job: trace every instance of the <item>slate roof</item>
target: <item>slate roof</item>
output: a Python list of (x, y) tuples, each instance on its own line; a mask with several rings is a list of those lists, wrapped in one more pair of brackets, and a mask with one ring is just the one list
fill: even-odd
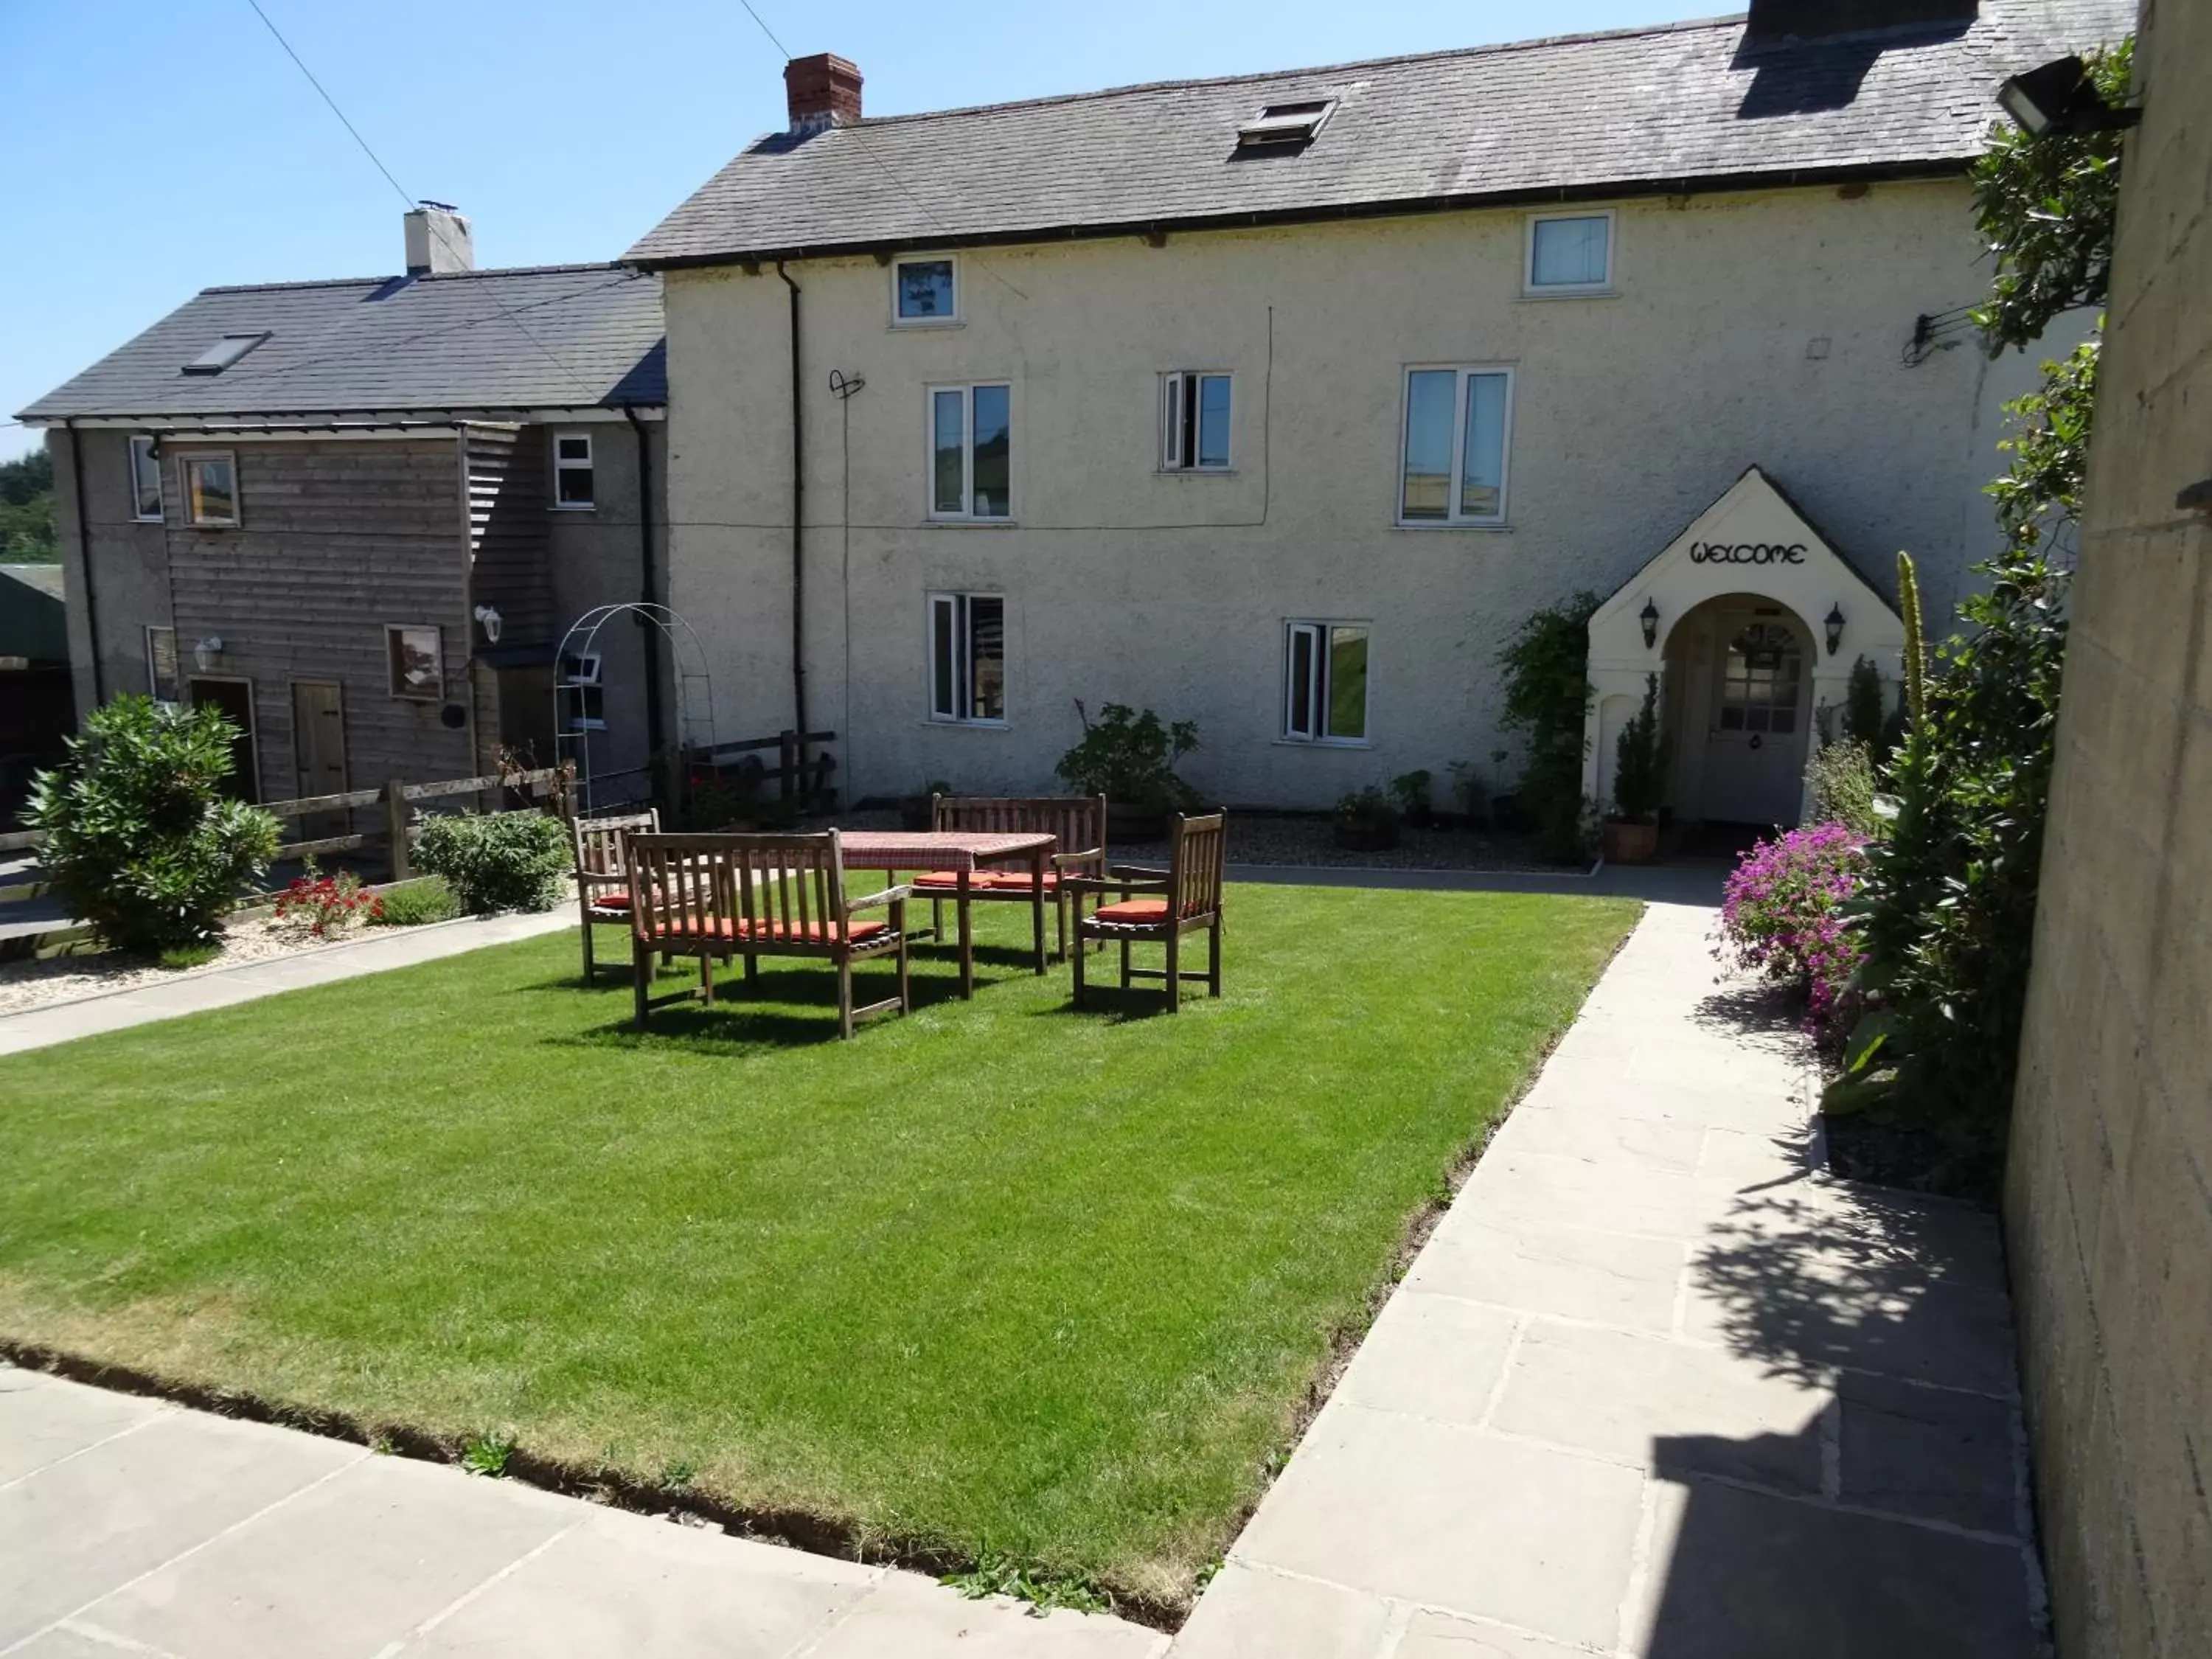
[[(1304, 220), (1485, 202), (1539, 201), (1668, 189), (1954, 171), (1984, 147), (2001, 79), (2068, 51), (2118, 37), (2134, 26), (2134, 0), (1984, 0), (1974, 23), (1745, 49), (1741, 16), (1263, 75), (1171, 82), (935, 113), (872, 118), (799, 137), (778, 132), (755, 142), (624, 256), (647, 267), (889, 247), (1041, 239), (1056, 235)], [(1266, 105), (1322, 96), (1340, 102), (1316, 143), (1297, 154), (1235, 159), (1237, 128)]]
[[(660, 404), (666, 401), (662, 289), (659, 277), (611, 264), (593, 264), (209, 289), (27, 410), (19, 418), (185, 416), (257, 418), (325, 412), (392, 414)], [(268, 331), (270, 337), (228, 369), (213, 375), (186, 375), (181, 368), (225, 335)]]

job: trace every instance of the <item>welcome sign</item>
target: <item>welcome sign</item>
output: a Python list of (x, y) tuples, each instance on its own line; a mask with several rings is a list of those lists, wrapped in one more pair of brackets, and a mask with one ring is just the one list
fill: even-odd
[(1694, 541), (1689, 550), (1689, 558), (1693, 564), (1719, 563), (1741, 565), (1802, 564), (1808, 553), (1807, 544), (1801, 543), (1788, 544), (1748, 543), (1729, 544)]

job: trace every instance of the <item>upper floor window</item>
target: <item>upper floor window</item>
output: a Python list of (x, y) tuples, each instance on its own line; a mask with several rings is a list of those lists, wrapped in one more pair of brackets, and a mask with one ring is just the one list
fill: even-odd
[(930, 718), (936, 721), (999, 724), (1006, 719), (1004, 601), (1002, 596), (939, 592), (929, 597)]
[(1364, 743), (1367, 739), (1369, 671), (1369, 630), (1366, 623), (1321, 621), (1292, 621), (1285, 624), (1284, 737), (1291, 741), (1322, 743)]
[(143, 630), (149, 696), (157, 702), (173, 706), (179, 702), (179, 668), (174, 627), (149, 626)]
[(1162, 465), (1164, 470), (1226, 470), (1231, 465), (1230, 434), (1231, 406), (1231, 377), (1224, 373), (1180, 371), (1163, 376), (1163, 422)]
[(230, 453), (186, 455), (180, 463), (188, 522), (201, 526), (235, 526), (240, 521), (234, 456)]
[(1507, 454), (1510, 437), (1512, 371), (1503, 368), (1434, 368), (1408, 369), (1406, 384), (1406, 408), (1399, 515), (1401, 525), (1498, 526), (1504, 522)]
[(156, 453), (156, 440), (151, 434), (137, 434), (128, 439), (133, 518), (141, 521), (160, 522), (164, 517), (161, 460)]
[(1612, 211), (1588, 214), (1534, 215), (1528, 222), (1524, 288), (1531, 295), (1601, 294), (1612, 291)]
[(928, 258), (896, 259), (892, 265), (894, 325), (906, 325), (953, 323), (958, 320), (956, 262), (950, 255)]
[(590, 509), (596, 505), (592, 436), (584, 433), (560, 433), (554, 435), (554, 491), (552, 505), (558, 509)]
[(939, 519), (1006, 520), (1011, 517), (1011, 392), (1008, 385), (1000, 383), (929, 388), (931, 456), (929, 516)]

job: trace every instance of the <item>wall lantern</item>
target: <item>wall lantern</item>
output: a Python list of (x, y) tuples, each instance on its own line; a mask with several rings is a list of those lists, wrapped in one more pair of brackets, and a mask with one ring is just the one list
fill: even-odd
[(2127, 129), (2137, 124), (2142, 114), (2138, 108), (2113, 108), (2106, 104), (2087, 76), (2085, 64), (2079, 56), (2067, 56), (2005, 80), (1997, 90), (1996, 100), (2026, 133), (2039, 137), (2049, 133), (2075, 135)]
[(1827, 653), (1832, 657), (1838, 653), (1845, 624), (1845, 618), (1840, 610), (1839, 605), (1834, 605), (1824, 621)]
[(473, 609), (474, 619), (482, 626), (486, 641), (495, 647), (500, 640), (503, 627), (503, 617), (494, 606), (479, 605)]
[(193, 646), (193, 658), (196, 666), (203, 672), (211, 672), (225, 648), (224, 641), (218, 636), (209, 636), (199, 641)]
[(1660, 614), (1652, 600), (1648, 599), (1639, 615), (1643, 639), (1647, 649), (1655, 647)]

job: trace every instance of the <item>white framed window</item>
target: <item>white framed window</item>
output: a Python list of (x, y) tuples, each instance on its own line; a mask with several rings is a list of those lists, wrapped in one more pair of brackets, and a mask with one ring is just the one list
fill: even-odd
[(571, 653), (562, 655), (560, 665), (560, 702), (562, 728), (570, 732), (605, 730), (600, 654), (595, 653)]
[(561, 432), (553, 435), (553, 507), (561, 510), (590, 510), (595, 507), (595, 490), (592, 436), (586, 432)]
[(396, 699), (432, 702), (441, 701), (444, 696), (441, 631), (438, 626), (387, 624), (385, 629), (390, 695)]
[(1504, 524), (1515, 371), (1504, 366), (1411, 367), (1406, 374), (1399, 524), (1409, 526), (1494, 526)]
[(1011, 519), (1011, 387), (1003, 382), (928, 388), (930, 464), (928, 513), (933, 519), (1000, 520)]
[(150, 434), (133, 434), (129, 440), (129, 455), (133, 518), (141, 522), (160, 522), (164, 519), (161, 469), (155, 437)]
[(233, 527), (240, 523), (234, 454), (228, 453), (187, 454), (181, 459), (180, 467), (188, 522), (198, 526)]
[(179, 702), (179, 678), (175, 629), (164, 626), (147, 626), (144, 630), (144, 646), (149, 695), (155, 702), (172, 707)]
[(932, 720), (970, 724), (999, 725), (1006, 721), (1005, 604), (1002, 595), (933, 592), (928, 599), (929, 711)]
[(1169, 471), (1227, 471), (1231, 465), (1231, 435), (1232, 405), (1232, 376), (1224, 372), (1176, 371), (1162, 376), (1162, 469)]
[(894, 326), (924, 326), (957, 324), (960, 319), (957, 258), (949, 254), (896, 258), (891, 264), (891, 319)]
[(1292, 619), (1285, 625), (1284, 716), (1283, 736), (1287, 741), (1364, 745), (1368, 740), (1370, 662), (1370, 629), (1367, 623)]
[(1531, 215), (1527, 222), (1524, 267), (1524, 292), (1532, 295), (1604, 295), (1613, 292), (1613, 246), (1616, 216), (1612, 210), (1592, 212)]

